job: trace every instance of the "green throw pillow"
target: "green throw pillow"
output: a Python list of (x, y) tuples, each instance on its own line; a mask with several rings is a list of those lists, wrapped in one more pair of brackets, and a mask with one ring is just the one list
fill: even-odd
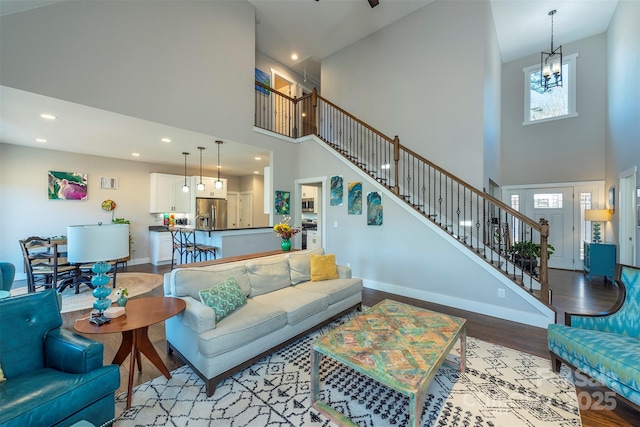
[(224, 282), (216, 284), (212, 288), (199, 291), (201, 302), (210, 307), (214, 310), (216, 323), (230, 314), (238, 308), (246, 304), (246, 297), (232, 276)]

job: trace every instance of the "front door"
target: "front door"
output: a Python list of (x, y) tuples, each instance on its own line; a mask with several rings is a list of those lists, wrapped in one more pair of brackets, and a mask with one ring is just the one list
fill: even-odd
[[(574, 269), (574, 251), (573, 208), (573, 187), (560, 187), (550, 188), (529, 189), (525, 190), (524, 199), (524, 214), (538, 222), (543, 218), (549, 222), (550, 232), (548, 243), (554, 247), (554, 252), (549, 261), (549, 268)], [(536, 242), (538, 237), (534, 236)]]

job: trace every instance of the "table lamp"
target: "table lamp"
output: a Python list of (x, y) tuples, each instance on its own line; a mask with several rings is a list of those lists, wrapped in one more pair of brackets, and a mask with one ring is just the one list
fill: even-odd
[(588, 210), (585, 210), (585, 221), (591, 221), (592, 225), (592, 239), (593, 243), (601, 243), (600, 234), (600, 222), (605, 222), (610, 221), (611, 217), (610, 211), (606, 209), (592, 209)]
[(109, 284), (110, 278), (107, 274), (111, 269), (111, 264), (105, 261), (114, 261), (129, 255), (129, 224), (105, 224), (100, 223), (91, 225), (76, 225), (67, 227), (67, 258), (69, 263), (78, 264), (95, 262), (91, 270), (96, 274), (90, 280), (94, 288), (92, 292), (93, 296), (97, 298), (93, 305), (97, 313), (90, 318), (90, 322), (100, 325), (109, 321), (104, 315), (104, 311), (111, 306), (111, 300), (107, 297), (112, 293)]

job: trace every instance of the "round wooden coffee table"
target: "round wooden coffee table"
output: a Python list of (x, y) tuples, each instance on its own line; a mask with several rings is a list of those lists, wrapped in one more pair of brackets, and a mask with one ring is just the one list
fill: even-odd
[(150, 298), (138, 298), (129, 300), (126, 306), (126, 314), (111, 320), (100, 326), (89, 323), (89, 319), (80, 319), (75, 322), (74, 327), (79, 333), (91, 334), (122, 333), (122, 342), (112, 362), (114, 364), (121, 365), (130, 354), (130, 365), (128, 381), (126, 409), (131, 407), (131, 394), (136, 360), (140, 373), (142, 368), (141, 364), (140, 353), (144, 354), (160, 371), (168, 380), (172, 377), (148, 337), (148, 326), (165, 320), (185, 310), (186, 304), (182, 299), (169, 297), (152, 297)]

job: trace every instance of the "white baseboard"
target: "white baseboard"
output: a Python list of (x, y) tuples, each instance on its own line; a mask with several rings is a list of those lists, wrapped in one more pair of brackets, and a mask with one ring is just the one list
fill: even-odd
[(548, 313), (538, 312), (539, 313), (518, 311), (508, 308), (484, 303), (420, 290), (392, 284), (363, 279), (364, 287), (430, 302), (472, 312), (532, 326), (546, 329), (550, 323), (555, 323), (555, 313), (549, 308)]

